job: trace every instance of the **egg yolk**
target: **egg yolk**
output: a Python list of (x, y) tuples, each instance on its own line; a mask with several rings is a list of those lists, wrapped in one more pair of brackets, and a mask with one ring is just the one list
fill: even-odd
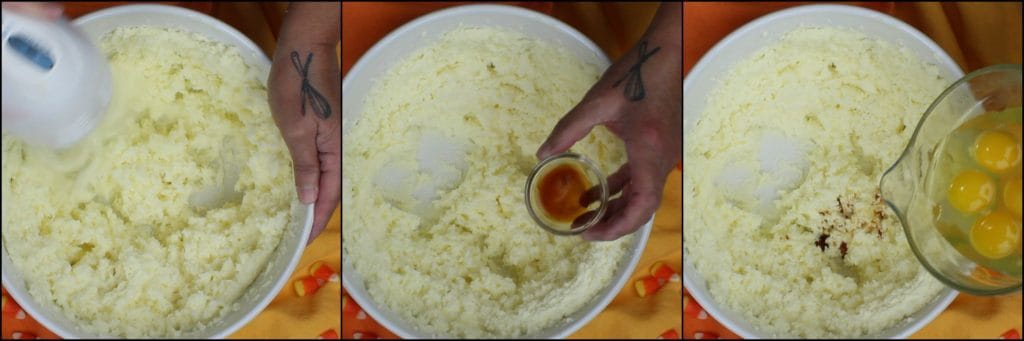
[(1016, 215), (1017, 218), (1021, 218), (1022, 214), (1022, 179), (1018, 177), (1019, 178), (1012, 179), (1006, 182), (1003, 189), (1003, 201), (1008, 210)]
[(985, 174), (976, 170), (968, 170), (961, 173), (954, 178), (948, 190), (948, 200), (953, 207), (962, 212), (967, 213), (974, 213), (987, 206), (991, 203), (996, 190), (993, 181)]
[(997, 259), (1005, 257), (1011, 254), (1019, 247), (1021, 239), (1021, 222), (1013, 217), (1011, 214), (1002, 210), (998, 210), (974, 222), (970, 232), (970, 241), (972, 246), (978, 253), (987, 258), (992, 259)]
[(973, 153), (976, 161), (983, 166), (994, 172), (1002, 172), (1017, 165), (1021, 160), (1021, 146), (1013, 137), (1006, 133), (997, 131), (987, 131), (980, 134), (975, 141)]

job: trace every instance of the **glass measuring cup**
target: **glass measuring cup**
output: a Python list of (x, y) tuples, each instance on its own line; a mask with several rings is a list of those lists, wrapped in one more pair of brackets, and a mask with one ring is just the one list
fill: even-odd
[[(537, 164), (528, 176), (524, 196), (527, 209), (530, 215), (539, 226), (553, 234), (566, 236), (580, 234), (601, 221), (607, 210), (610, 195), (607, 181), (605, 176), (593, 161), (579, 154), (567, 152), (548, 157)], [(544, 204), (547, 195), (566, 196), (561, 201), (578, 202), (583, 190), (596, 190), (596, 199), (585, 206), (575, 204), (574, 212), (564, 212), (569, 216), (561, 217)], [(554, 188), (557, 193), (546, 193), (545, 184), (554, 180), (556, 186), (562, 187), (566, 184), (557, 184), (566, 179), (547, 179), (553, 175), (559, 178), (559, 172), (567, 171), (580, 182), (575, 191), (566, 188)]]
[(937, 200), (928, 194), (928, 186), (932, 176), (936, 159), (946, 138), (964, 122), (986, 112), (1021, 106), (1021, 64), (1005, 64), (991, 66), (969, 73), (946, 89), (931, 105), (920, 120), (910, 141), (899, 159), (883, 175), (880, 186), (883, 198), (900, 219), (908, 240), (916, 257), (931, 274), (945, 284), (959, 291), (976, 295), (995, 295), (1018, 291), (1022, 286), (1021, 278), (990, 270), (960, 253), (941, 233), (936, 227), (933, 218)]

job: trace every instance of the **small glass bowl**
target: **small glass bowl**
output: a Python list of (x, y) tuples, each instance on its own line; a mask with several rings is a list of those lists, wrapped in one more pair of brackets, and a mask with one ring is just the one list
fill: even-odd
[[(527, 179), (524, 196), (528, 212), (536, 223), (541, 227), (550, 232), (557, 235), (576, 235), (585, 231), (602, 220), (606, 212), (610, 194), (606, 178), (594, 162), (579, 154), (567, 152), (560, 154), (554, 155), (544, 159), (535, 166)], [(595, 185), (599, 190), (599, 197), (588, 205), (585, 212), (579, 216), (591, 213), (595, 213), (581, 225), (574, 227), (572, 221), (564, 222), (551, 218), (540, 203), (538, 184), (549, 172), (557, 167), (565, 164), (569, 164), (580, 170), (591, 185), (591, 190)]]
[(933, 220), (937, 199), (929, 197), (927, 190), (940, 149), (947, 135), (959, 127), (962, 122), (987, 111), (999, 111), (1005, 108), (1021, 106), (1021, 64), (1004, 64), (991, 66), (971, 72), (947, 88), (931, 105), (924, 114), (899, 160), (888, 169), (882, 177), (880, 186), (882, 196), (898, 217), (914, 254), (920, 262), (934, 277), (955, 290), (974, 295), (1000, 295), (1021, 290), (1022, 284), (1021, 278), (989, 270), (984, 266), (965, 256), (941, 234)]

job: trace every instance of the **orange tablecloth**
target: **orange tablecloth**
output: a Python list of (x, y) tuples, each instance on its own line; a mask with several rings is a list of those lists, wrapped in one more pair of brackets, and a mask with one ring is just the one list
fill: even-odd
[[(640, 298), (633, 287), (635, 281), (647, 275), (652, 264), (661, 260), (677, 272), (681, 270), (682, 245), (681, 240), (681, 172), (677, 170), (670, 174), (665, 186), (661, 206), (657, 212), (652, 234), (636, 270), (627, 284), (606, 309), (587, 325), (569, 338), (653, 338), (669, 330), (679, 333), (682, 325), (681, 282), (670, 282), (652, 296)], [(551, 15), (567, 23), (586, 35), (605, 51), (615, 61), (639, 39), (657, 8), (657, 4), (651, 3), (620, 4), (616, 3), (544, 3), (511, 3)], [(424, 14), (458, 4), (448, 3), (343, 3), (342, 36), (342, 69), (345, 74), (363, 53), (392, 30)], [(356, 332), (364, 337), (370, 334), (383, 338), (398, 338), (364, 313), (355, 310), (342, 316), (342, 337), (351, 339)]]
[[(340, 304), (341, 287), (340, 282), (328, 282), (311, 296), (297, 297), (292, 282), (309, 275), (308, 268), (316, 261), (321, 261), (336, 271), (340, 269), (340, 257), (341, 243), (339, 206), (324, 232), (307, 247), (292, 278), (265, 310), (244, 327), (233, 334), (229, 338), (314, 338), (329, 330), (336, 334), (340, 329)], [(160, 2), (166, 4), (181, 6), (208, 14), (221, 20), (236, 28), (256, 43), (268, 56), (272, 56), (276, 42), (276, 38), (287, 3)], [(15, 332), (21, 338), (31, 335), (51, 339), (58, 337), (43, 327), (31, 317), (17, 311), (2, 314), (2, 329), (0, 335), (5, 339), (15, 338)], [(65, 3), (65, 15), (72, 19), (96, 10), (121, 4), (116, 2)], [(5, 289), (3, 295), (9, 298)], [(338, 49), (340, 63), (340, 43)]]
[[(1021, 3), (906, 3), (882, 2), (878, 3), (851, 3), (892, 15), (912, 25), (938, 43), (967, 72), (989, 65), (1003, 63), (1021, 63)], [(1010, 330), (1021, 333), (1022, 303), (1021, 293), (998, 297), (981, 297), (962, 294), (931, 323), (910, 337), (915, 338), (995, 338)], [(802, 3), (770, 3), (684, 3), (684, 73), (688, 72), (711, 47), (735, 29), (765, 14)], [(684, 315), (684, 338), (709, 337), (734, 338), (738, 337), (698, 308), (695, 301), (687, 299), (689, 313)]]

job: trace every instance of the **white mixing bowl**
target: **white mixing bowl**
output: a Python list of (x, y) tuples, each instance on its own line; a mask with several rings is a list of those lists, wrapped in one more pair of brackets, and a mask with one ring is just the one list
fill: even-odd
[[(513, 29), (531, 37), (542, 39), (563, 47), (583, 59), (605, 68), (610, 64), (603, 52), (585, 36), (569, 26), (549, 16), (522, 8), (500, 5), (469, 5), (442, 10), (419, 18), (400, 27), (375, 44), (353, 67), (343, 81), (343, 123), (342, 134), (361, 114), (363, 102), (375, 80), (390, 67), (412, 52), (436, 41), (439, 36), (461, 24), (497, 26)], [(579, 329), (601, 312), (622, 288), (636, 267), (652, 228), (653, 218), (635, 233), (632, 243), (613, 276), (613, 281), (608, 285), (592, 300), (577, 312), (568, 316), (571, 322), (557, 324), (523, 338), (564, 338)], [(343, 251), (343, 285), (351, 297), (375, 320), (402, 338), (447, 338), (432, 334), (419, 328), (376, 301), (367, 293), (364, 280), (345, 259)]]
[[(82, 29), (88, 37), (94, 41), (110, 30), (119, 26), (144, 25), (175, 27), (198, 33), (215, 40), (236, 46), (248, 64), (257, 68), (261, 74), (267, 75), (270, 67), (270, 61), (253, 42), (232, 27), (207, 15), (183, 8), (161, 5), (126, 5), (100, 10), (74, 20), (73, 24)], [(304, 250), (312, 226), (313, 206), (300, 204), (296, 198), (292, 205), (293, 220), (285, 230), (281, 242), (271, 255), (270, 262), (238, 300), (240, 308), (203, 329), (182, 335), (181, 338), (224, 338), (242, 327), (263, 310), (280, 291), (292, 274)], [(47, 328), (62, 338), (110, 338), (106, 335), (94, 335), (86, 332), (73, 321), (69, 319), (52, 304), (42, 304), (29, 295), (23, 279), (11, 263), (4, 247), (0, 253), (2, 260), (2, 284), (26, 312)]]
[[(701, 58), (684, 80), (684, 98), (683, 127), (684, 136), (699, 119), (704, 110), (709, 92), (717, 85), (719, 78), (737, 62), (758, 50), (773, 43), (783, 34), (803, 25), (824, 25), (854, 28), (870, 36), (888, 41), (906, 47), (925, 61), (935, 64), (950, 83), (963, 76), (963, 71), (942, 49), (925, 35), (902, 21), (878, 12), (857, 7), (841, 5), (811, 5), (796, 7), (772, 13), (751, 22), (738, 29), (719, 42)], [(740, 314), (725, 307), (709, 295), (705, 281), (688, 260), (684, 246), (684, 285), (699, 304), (714, 318), (742, 338), (770, 338), (771, 334), (757, 329)], [(904, 321), (867, 338), (906, 338), (933, 320), (956, 296), (958, 292), (945, 287), (934, 300)]]

